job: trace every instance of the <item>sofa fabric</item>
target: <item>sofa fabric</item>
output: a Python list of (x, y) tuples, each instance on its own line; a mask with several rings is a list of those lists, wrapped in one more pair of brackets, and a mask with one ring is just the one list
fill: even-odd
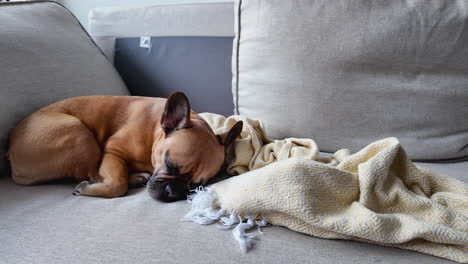
[[(263, 228), (264, 235), (256, 241), (253, 249), (244, 255), (229, 231), (218, 230), (214, 225), (208, 227), (188, 222), (182, 222), (181, 218), (190, 210), (190, 205), (185, 201), (168, 204), (155, 201), (147, 193), (145, 189), (133, 189), (128, 196), (114, 199), (97, 198), (72, 195), (74, 183), (57, 183), (35, 186), (23, 186), (15, 185), (10, 178), (0, 178), (0, 231), (0, 263), (30, 264), (89, 263), (115, 264), (122, 263), (191, 263), (195, 264), (244, 263), (318, 263), (322, 264), (347, 263), (411, 264), (416, 263), (434, 264), (455, 263), (450, 261), (416, 252), (351, 241), (322, 239), (298, 233), (279, 227), (269, 227)], [(451, 164), (418, 164), (439, 173), (449, 175), (468, 183), (468, 162)]]
[(268, 134), (275, 138), (296, 137), (314, 138), (322, 151), (333, 152), (341, 148), (349, 148), (354, 152), (373, 141), (391, 136), (399, 139), (413, 160), (439, 160), (462, 159), (468, 157), (468, 51), (468, 11), (465, 1), (438, 0), (392, 1), (345, 0), (334, 1), (320, 0), (315, 1), (303, 0), (292, 1), (270, 0), (237, 0), (235, 4), (235, 26), (236, 34), (233, 51), (233, 93), (236, 113), (264, 121)]
[(34, 111), (46, 105), (59, 100), (75, 96), (105, 94), (128, 95), (127, 89), (116, 71), (71, 13), (59, 4), (52, 2), (43, 1), (32, 3), (23, 2), (0, 4), (0, 102), (1, 106), (0, 117), (0, 172), (5, 172), (6, 164), (3, 158), (6, 153), (8, 133), (18, 122)]

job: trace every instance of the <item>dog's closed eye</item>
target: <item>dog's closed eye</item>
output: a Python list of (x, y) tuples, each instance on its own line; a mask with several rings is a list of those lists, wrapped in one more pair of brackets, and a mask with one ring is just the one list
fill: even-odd
[(180, 170), (178, 165), (174, 162), (170, 160), (169, 156), (169, 152), (168, 150), (165, 154), (165, 159), (164, 161), (166, 169), (166, 173), (170, 175), (177, 176), (181, 175), (180, 174)]

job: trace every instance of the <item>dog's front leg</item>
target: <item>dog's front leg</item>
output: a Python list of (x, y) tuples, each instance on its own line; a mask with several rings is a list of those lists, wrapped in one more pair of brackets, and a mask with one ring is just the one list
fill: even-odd
[(150, 173), (138, 172), (134, 173), (130, 173), (129, 176), (128, 182), (129, 188), (137, 188), (146, 186), (147, 183), (151, 175)]
[(128, 169), (125, 160), (116, 155), (107, 152), (103, 157), (99, 171), (99, 175), (100, 181), (95, 182), (91, 181), (84, 181), (77, 185), (73, 194), (78, 195), (95, 196), (99, 197), (112, 198), (123, 196), (128, 192)]

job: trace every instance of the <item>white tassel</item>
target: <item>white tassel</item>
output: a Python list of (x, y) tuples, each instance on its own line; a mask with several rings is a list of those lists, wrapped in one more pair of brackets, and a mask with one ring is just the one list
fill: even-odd
[(264, 217), (260, 220), (255, 222), (257, 227), (258, 227), (258, 232), (263, 235), (264, 234), (261, 229), (261, 227), (264, 227), (269, 225), (268, 222), (269, 221), (268, 217)]
[(182, 221), (192, 221), (199, 224), (205, 225), (212, 224), (225, 214), (224, 209), (215, 209), (214, 206), (216, 201), (216, 197), (210, 193), (208, 187), (206, 190), (202, 187), (195, 189), (196, 193), (188, 197), (188, 201), (192, 204), (192, 208), (190, 212), (183, 217)]
[(203, 225), (211, 224), (218, 221), (221, 224), (216, 227), (222, 229), (229, 229), (234, 228), (232, 234), (243, 252), (247, 252), (253, 245), (253, 240), (257, 238), (257, 235), (252, 233), (247, 233), (248, 230), (256, 226), (258, 227), (258, 233), (263, 234), (260, 228), (268, 225), (268, 219), (264, 217), (259, 220), (256, 220), (257, 216), (250, 215), (243, 218), (238, 214), (233, 212), (231, 213), (226, 212), (221, 206), (217, 197), (209, 188), (200, 187), (195, 190), (195, 194), (190, 195), (188, 198), (188, 202), (192, 204), (191, 211), (183, 217), (182, 221), (191, 221)]
[(217, 225), (217, 228), (222, 229), (230, 229), (232, 228), (240, 222), (238, 215), (234, 213), (231, 213), (229, 217), (221, 217), (219, 221), (220, 221), (222, 225)]
[(213, 223), (217, 221), (219, 219), (215, 216), (223, 214), (222, 213), (220, 209), (218, 212), (207, 210), (204, 211), (206, 212), (201, 212), (197, 214), (192, 215), (190, 220), (196, 223), (203, 225), (208, 225)]
[(255, 226), (255, 222), (252, 217), (248, 217), (248, 219), (246, 223), (241, 222), (234, 228), (232, 232), (235, 239), (239, 244), (241, 250), (245, 253), (252, 247), (253, 241), (256, 237), (255, 234), (250, 233), (246, 233), (246, 231), (250, 229), (254, 226)]

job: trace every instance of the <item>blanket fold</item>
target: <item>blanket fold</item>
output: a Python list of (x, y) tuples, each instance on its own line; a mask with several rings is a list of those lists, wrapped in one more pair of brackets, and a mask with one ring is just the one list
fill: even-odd
[(215, 184), (204, 190), (199, 190), (192, 198), (192, 210), (186, 215), (185, 220), (206, 224), (219, 221), (226, 226), (237, 226), (234, 235), (243, 250), (248, 249), (254, 236), (243, 231), (248, 228), (266, 225), (266, 218), (270, 224), (284, 226), (296, 231), (323, 238), (356, 240), (417, 251), (468, 264), (468, 185), (451, 177), (436, 174), (418, 167), (411, 162), (396, 138), (388, 138), (375, 142), (352, 155), (346, 150), (340, 150), (329, 159), (320, 159), (318, 146), (312, 139), (298, 139), (272, 140), (266, 136), (261, 122), (236, 116), (226, 118), (212, 114), (202, 114), (216, 133), (225, 132), (239, 120), (244, 120), (244, 129), (236, 149), (237, 158), (229, 167), (229, 172), (241, 174)]

